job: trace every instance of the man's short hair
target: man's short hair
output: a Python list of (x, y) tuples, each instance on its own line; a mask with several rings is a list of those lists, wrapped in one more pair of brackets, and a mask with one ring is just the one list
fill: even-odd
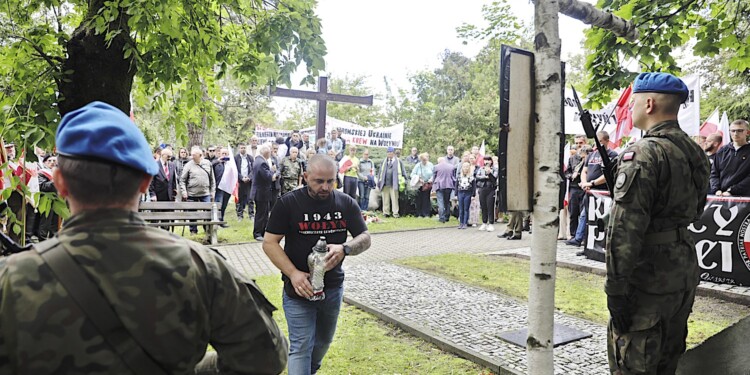
[(574, 139), (582, 139), (580, 138), (586, 139), (586, 135), (580, 134), (578, 134), (574, 136)]
[(337, 164), (334, 159), (327, 155), (320, 154), (316, 154), (311, 157), (308, 161), (308, 170), (312, 169), (316, 167), (326, 167), (330, 168), (334, 170), (338, 170)]
[(139, 187), (145, 176), (143, 172), (121, 165), (101, 161), (72, 158), (61, 155), (58, 158), (58, 167), (65, 180), (71, 197), (77, 201), (84, 202), (88, 205), (105, 207), (132, 203), (139, 195)]
[(610, 138), (609, 133), (605, 131), (598, 131), (597, 133), (597, 137), (607, 140), (611, 139)]
[(299, 134), (300, 132), (299, 130), (295, 129), (296, 130), (292, 130), (292, 134)]
[(719, 133), (713, 133), (706, 137), (706, 141), (709, 142), (715, 142), (722, 143), (723, 141), (723, 136)]
[(258, 153), (262, 154), (269, 153), (271, 152), (271, 148), (266, 142), (258, 147)]
[(748, 128), (748, 121), (747, 121), (743, 119), (736, 119), (738, 120), (734, 120), (730, 125), (741, 126), (745, 126), (743, 127)]

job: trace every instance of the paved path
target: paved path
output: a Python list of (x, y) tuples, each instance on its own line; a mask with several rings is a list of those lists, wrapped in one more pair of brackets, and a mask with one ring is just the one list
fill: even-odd
[[(361, 255), (347, 259), (345, 265), (347, 275), (345, 300), (440, 346), (488, 367), (499, 373), (518, 374), (527, 372), (525, 349), (501, 341), (496, 335), (502, 332), (526, 327), (527, 305), (511, 298), (388, 263), (394, 259), (450, 253), (484, 253), (508, 256), (528, 257), (530, 242), (528, 233), (519, 241), (500, 239), (495, 236), (504, 230), (504, 225), (498, 225), (495, 232), (480, 232), (475, 229), (459, 230), (452, 228), (373, 234), (372, 248)], [(556, 312), (555, 321), (586, 332), (593, 333), (593, 337), (554, 348), (556, 374), (601, 374), (607, 372), (606, 355), (606, 327)], [(220, 251), (238, 268), (251, 276), (256, 276), (279, 273), (263, 252), (259, 243), (220, 246)], [(558, 265), (603, 274), (605, 264), (574, 255), (580, 248), (567, 246), (558, 241)], [(750, 299), (750, 289), (702, 282), (699, 290), (706, 294), (748, 303)]]

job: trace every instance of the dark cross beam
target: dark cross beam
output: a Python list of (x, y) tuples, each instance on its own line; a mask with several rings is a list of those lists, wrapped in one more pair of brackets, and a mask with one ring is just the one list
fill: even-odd
[(371, 106), (373, 103), (373, 96), (357, 96), (328, 93), (328, 77), (322, 76), (319, 79), (318, 91), (307, 91), (279, 88), (271, 89), (270, 94), (272, 96), (300, 99), (318, 100), (318, 109), (316, 129), (316, 139), (325, 138), (325, 126), (327, 111), (327, 101), (333, 102), (350, 103)]

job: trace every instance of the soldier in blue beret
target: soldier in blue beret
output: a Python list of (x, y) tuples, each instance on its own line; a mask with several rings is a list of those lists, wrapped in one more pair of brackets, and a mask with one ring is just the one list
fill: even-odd
[[(145, 138), (128, 116), (109, 104), (94, 102), (64, 116), (57, 130), (58, 167), (52, 173), (59, 195), (68, 201), (72, 215), (57, 236), (35, 245), (35, 250), (0, 258), (0, 374), (178, 374), (211, 373), (278, 374), (285, 368), (288, 347), (283, 334), (272, 318), (273, 305), (268, 302), (255, 284), (226, 264), (220, 255), (201, 245), (156, 228), (148, 227), (138, 214), (139, 196), (147, 191), (152, 178), (158, 171)], [(209, 342), (216, 351), (205, 354)], [(78, 294), (88, 289), (90, 294)]]
[(608, 328), (608, 354), (611, 374), (675, 374), (678, 358), (685, 350), (688, 317), (691, 311), (699, 278), (699, 272), (693, 238), (688, 232), (688, 225), (699, 218), (704, 208), (708, 188), (709, 162), (702, 150), (680, 127), (677, 120), (680, 107), (688, 98), (688, 89), (679, 78), (667, 73), (642, 73), (635, 79), (631, 106), (633, 125), (645, 132), (645, 136), (619, 155), (616, 165), (613, 204), (607, 229), (606, 250), (607, 272), (605, 290), (611, 319)]

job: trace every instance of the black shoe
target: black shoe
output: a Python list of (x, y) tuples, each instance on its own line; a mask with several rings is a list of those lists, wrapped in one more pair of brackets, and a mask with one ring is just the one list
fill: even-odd
[(500, 238), (506, 238), (512, 236), (512, 232), (506, 232), (504, 233), (498, 234), (497, 237)]
[(565, 244), (569, 246), (574, 246), (579, 247), (581, 246), (581, 242), (579, 242), (574, 239), (571, 239), (565, 242)]
[(574, 255), (579, 256), (583, 256), (585, 255), (584, 251), (579, 251)]
[(220, 227), (223, 228), (229, 228), (229, 225), (225, 223), (224, 224), (220, 224)]
[(530, 226), (526, 225), (528, 226), (524, 226), (522, 229), (522, 231), (525, 231), (530, 232), (531, 230)]
[(507, 237), (507, 240), (520, 240), (522, 239), (521, 234), (517, 234), (519, 235), (515, 235)]

